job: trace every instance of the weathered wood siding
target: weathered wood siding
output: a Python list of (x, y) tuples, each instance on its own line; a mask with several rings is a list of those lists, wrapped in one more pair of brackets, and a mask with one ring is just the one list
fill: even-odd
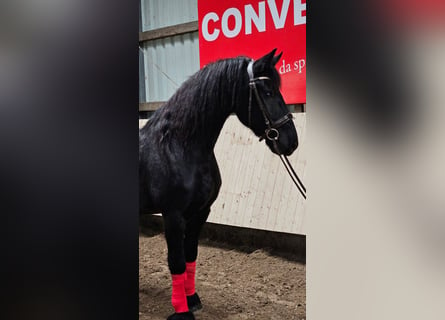
[[(289, 177), (279, 158), (271, 152), (264, 142), (259, 142), (257, 137), (253, 135), (249, 129), (243, 126), (235, 116), (230, 116), (221, 133), (216, 146), (215, 151), (222, 177), (222, 187), (218, 198), (213, 205), (209, 221), (228, 225), (299, 234), (306, 234), (305, 221), (305, 201)], [(306, 113), (296, 113), (294, 121), (298, 131), (300, 143), (299, 147), (289, 159), (303, 182), (305, 181), (306, 163), (305, 138), (306, 132)], [(140, 120), (140, 126), (145, 122)]]

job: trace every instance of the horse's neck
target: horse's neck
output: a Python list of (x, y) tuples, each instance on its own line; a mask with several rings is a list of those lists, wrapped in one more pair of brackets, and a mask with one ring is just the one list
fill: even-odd
[(204, 119), (204, 125), (200, 128), (204, 128), (203, 132), (198, 135), (209, 149), (213, 150), (224, 125), (227, 119), (232, 112), (232, 108), (228, 106), (219, 105), (206, 106), (211, 109), (214, 114), (210, 113)]
[[(213, 150), (225, 122), (231, 113), (235, 112), (237, 104), (247, 104), (247, 98), (239, 88), (244, 87), (244, 83), (230, 83), (226, 75), (226, 71), (216, 76), (205, 84), (205, 77), (200, 78), (198, 83), (188, 82), (185, 87), (174, 96), (168, 104), (175, 111), (179, 111), (180, 118), (176, 117), (173, 129), (175, 131), (174, 135), (187, 144), (196, 145), (206, 151)], [(190, 91), (194, 89), (200, 91)]]

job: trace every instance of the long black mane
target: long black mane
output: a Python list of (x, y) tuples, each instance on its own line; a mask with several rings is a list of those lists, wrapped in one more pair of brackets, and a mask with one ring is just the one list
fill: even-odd
[(246, 58), (235, 58), (218, 61), (208, 65), (185, 81), (172, 97), (159, 109), (152, 115), (150, 122), (161, 130), (164, 139), (174, 136), (184, 143), (192, 141), (196, 138), (196, 135), (205, 135), (213, 128), (220, 125), (221, 119), (234, 110), (238, 92), (237, 88), (242, 87), (246, 80), (244, 75), (248, 59)]
[[(154, 126), (155, 131), (161, 132), (162, 136), (159, 142), (164, 142), (174, 137), (185, 145), (195, 141), (198, 136), (210, 136), (215, 130), (221, 129), (227, 116), (241, 106), (247, 108), (248, 100), (248, 76), (246, 70), (250, 59), (245, 56), (217, 61), (206, 66), (186, 80), (170, 99), (152, 115), (147, 127)], [(274, 73), (270, 75), (274, 82), (279, 86), (279, 75)]]

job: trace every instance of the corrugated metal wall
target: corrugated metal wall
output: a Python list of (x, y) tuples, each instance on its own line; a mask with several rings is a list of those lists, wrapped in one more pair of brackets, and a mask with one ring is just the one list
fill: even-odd
[(146, 31), (174, 25), (198, 20), (197, 0), (141, 0), (141, 11), (142, 31)]
[(165, 101), (174, 93), (185, 80), (199, 69), (199, 55), (198, 32), (186, 34), (145, 42), (142, 48), (144, 60), (144, 65), (145, 81), (144, 85), (146, 102)]
[[(199, 55), (198, 32), (194, 32), (176, 36), (144, 42), (141, 47), (143, 59), (143, 70), (142, 70), (144, 81), (140, 87), (140, 91), (145, 91), (139, 95), (146, 100), (140, 102), (149, 102), (166, 101), (185, 80), (199, 69)], [(197, 0), (141, 0), (141, 31), (146, 31), (198, 20), (197, 4)]]

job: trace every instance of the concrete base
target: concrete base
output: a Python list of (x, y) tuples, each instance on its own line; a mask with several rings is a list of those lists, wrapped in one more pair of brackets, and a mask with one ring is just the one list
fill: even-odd
[[(305, 263), (306, 257), (306, 236), (286, 233), (230, 226), (226, 225), (210, 223), (207, 222), (204, 226), (200, 238), (200, 244), (220, 247), (232, 249), (236, 249), (245, 252), (251, 252), (260, 249), (267, 251), (269, 254), (282, 257), (291, 260)], [(161, 216), (157, 215), (142, 215), (140, 218), (140, 228), (142, 233), (149, 235), (163, 232), (163, 221)]]

